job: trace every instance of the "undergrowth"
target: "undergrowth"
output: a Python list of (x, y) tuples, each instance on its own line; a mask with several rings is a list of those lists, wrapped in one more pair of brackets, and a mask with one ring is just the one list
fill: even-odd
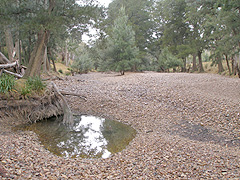
[(2, 74), (2, 76), (0, 76), (0, 93), (5, 93), (11, 91), (12, 91), (15, 85), (15, 78), (13, 76), (5, 74)]
[(9, 96), (9, 91), (13, 96), (17, 96), (17, 94), (21, 95), (25, 97), (32, 94), (41, 94), (46, 87), (46, 85), (41, 79), (39, 76), (34, 77), (30, 77), (26, 80), (22, 80), (21, 82), (17, 81), (13, 76), (6, 74), (2, 74), (0, 77), (0, 93), (2, 94), (6, 94), (4, 95)]
[(41, 79), (39, 76), (34, 76), (36, 77), (29, 77), (27, 80), (26, 84), (26, 88), (27, 88), (34, 91), (41, 91), (45, 89), (46, 85)]

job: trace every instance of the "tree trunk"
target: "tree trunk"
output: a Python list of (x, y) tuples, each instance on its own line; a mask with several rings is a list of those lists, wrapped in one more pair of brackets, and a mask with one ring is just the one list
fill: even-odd
[(194, 72), (198, 70), (196, 60), (196, 54), (191, 55), (193, 56), (193, 64), (192, 71)]
[(199, 72), (204, 72), (202, 61), (202, 56), (201, 58), (202, 52), (200, 51), (198, 51), (199, 67)]
[(45, 71), (49, 71), (50, 70), (50, 66), (47, 54), (47, 48), (46, 46), (44, 53), (44, 60), (43, 58), (44, 64), (44, 68), (43, 66), (44, 70)]
[(181, 70), (182, 72), (186, 72), (186, 58), (184, 58), (183, 61), (183, 66)]
[(225, 54), (226, 61), (228, 70), (229, 71), (229, 75), (233, 74), (231, 72), (231, 71), (229, 63), (228, 56)]
[(56, 67), (55, 62), (52, 57), (51, 50), (50, 46), (48, 49), (47, 47), (47, 49), (49, 56), (50, 59), (49, 60), (49, 63), (51, 59), (53, 66), (53, 68), (54, 72), (58, 72), (57, 71)]
[(28, 56), (27, 63), (30, 62), (31, 54), (32, 40), (31, 36), (31, 32), (29, 32), (28, 41)]
[(68, 66), (69, 64), (70, 59), (69, 52), (66, 44), (65, 49), (65, 57), (66, 55), (65, 60), (65, 65)]
[(240, 78), (240, 69), (237, 65), (236, 69), (238, 73), (238, 77)]
[(25, 77), (31, 76), (31, 77), (35, 76), (39, 76), (40, 75), (41, 67), (42, 62), (44, 57), (45, 51), (45, 49), (47, 45), (49, 38), (49, 31), (43, 30), (41, 30), (38, 34), (38, 39), (35, 46), (33, 51), (31, 55), (30, 61), (29, 62), (28, 67), (24, 76)]
[[(30, 77), (40, 75), (41, 67), (41, 66), (45, 52), (45, 48), (47, 47), (47, 42), (48, 44), (50, 34), (49, 30), (45, 29), (43, 29), (39, 31), (38, 35), (38, 39), (36, 43), (33, 51), (31, 54), (31, 55), (27, 70), (24, 76), (25, 77), (32, 76)], [(55, 0), (49, 0), (48, 13), (50, 16), (55, 6)]]
[(121, 76), (122, 75), (126, 74), (125, 73), (124, 70), (120, 71)]
[(240, 77), (240, 54), (236, 55), (235, 56), (235, 60), (236, 70), (238, 74), (239, 79)]
[(56, 85), (52, 82), (51, 83), (52, 85), (54, 90), (58, 96), (62, 99), (62, 108), (64, 112), (64, 116), (63, 121), (64, 124), (73, 125), (74, 122), (72, 113), (70, 108), (66, 100), (62, 94), (61, 94)]
[(232, 57), (232, 73), (235, 77), (236, 74), (235, 61), (234, 57)]
[(62, 50), (62, 55), (61, 53), (62, 57), (62, 64), (65, 60), (65, 53), (63, 48)]
[(218, 57), (217, 56), (218, 68), (218, 73), (222, 73), (224, 70), (222, 63), (222, 60)]
[(13, 45), (13, 41), (11, 31), (9, 27), (7, 26), (6, 25), (4, 29), (5, 33), (5, 36), (7, 49), (9, 58), (9, 59), (12, 63), (14, 61), (13, 58), (13, 47), (14, 49)]
[[(16, 59), (17, 57), (17, 60), (18, 58), (20, 65), (22, 60), (21, 57), (21, 43), (20, 39), (17, 39), (15, 43)], [(18, 35), (17, 35), (18, 37), (20, 36)]]

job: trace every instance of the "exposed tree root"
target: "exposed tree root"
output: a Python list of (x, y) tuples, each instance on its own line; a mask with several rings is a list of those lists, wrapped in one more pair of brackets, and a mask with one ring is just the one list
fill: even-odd
[(64, 113), (63, 105), (62, 101), (63, 101), (59, 96), (58, 94), (54, 93), (54, 89), (50, 87), (45, 91), (44, 96), (38, 96), (30, 97), (27, 99), (19, 99), (21, 100), (11, 99), (1, 100), (0, 107), (0, 123), (12, 125), (17, 124), (33, 123), (43, 119), (48, 118), (54, 116), (63, 115)]
[(62, 94), (60, 92), (55, 84), (56, 83), (51, 82), (53, 88), (57, 96), (61, 98), (62, 100), (62, 108), (64, 112), (64, 114), (63, 123), (67, 124), (71, 124), (69, 125), (73, 124), (73, 116), (71, 111), (66, 100)]

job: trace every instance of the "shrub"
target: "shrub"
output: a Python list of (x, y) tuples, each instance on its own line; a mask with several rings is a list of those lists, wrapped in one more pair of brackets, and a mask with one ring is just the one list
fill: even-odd
[(66, 76), (70, 76), (71, 74), (71, 72), (66, 72), (65, 74)]
[(1, 78), (0, 76), (0, 91), (1, 93), (5, 93), (12, 90), (15, 84), (15, 78), (13, 76), (5, 74), (2, 74)]
[(158, 69), (156, 70), (160, 71), (164, 71), (168, 69), (173, 68), (182, 67), (183, 64), (182, 61), (175, 56), (166, 48), (164, 48), (159, 56), (158, 63)]
[(80, 73), (86, 73), (90, 71), (90, 70), (94, 68), (93, 65), (92, 59), (91, 58), (88, 52), (84, 52), (86, 53), (79, 54), (78, 58), (77, 56), (76, 58), (72, 65), (71, 64), (71, 68)]
[(63, 74), (63, 70), (61, 69), (59, 69), (58, 72), (62, 74)]

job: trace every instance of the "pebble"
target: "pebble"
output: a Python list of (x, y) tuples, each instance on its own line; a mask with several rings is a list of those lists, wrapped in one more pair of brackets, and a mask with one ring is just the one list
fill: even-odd
[[(60, 89), (77, 93), (87, 97), (87, 102), (78, 97), (66, 96), (74, 114), (80, 113), (99, 116), (120, 121), (130, 125), (137, 130), (137, 135), (122, 152), (117, 153), (106, 159), (83, 159), (79, 158), (71, 159), (59, 157), (47, 151), (40, 143), (36, 134), (27, 132), (14, 132), (9, 130), (9, 126), (3, 127), (1, 118), (0, 121), (0, 167), (4, 168), (5, 175), (0, 173), (0, 179), (40, 179), (238, 179), (240, 175), (240, 139), (240, 116), (240, 93), (235, 90), (240, 89), (240, 79), (224, 77), (219, 75), (204, 74), (166, 73), (144, 72), (146, 73), (127, 73), (123, 76), (119, 76), (115, 73), (92, 73), (70, 77), (63, 81), (59, 80), (54, 81)], [(226, 140), (235, 139), (234, 143)]]

